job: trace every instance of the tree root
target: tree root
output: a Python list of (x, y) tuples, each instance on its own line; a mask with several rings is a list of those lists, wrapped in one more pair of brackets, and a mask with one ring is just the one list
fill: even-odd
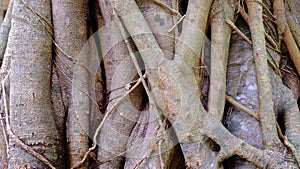
[[(210, 63), (214, 63), (210, 65), (210, 83), (208, 101), (208, 112), (215, 116), (217, 118), (222, 119), (225, 105), (226, 81), (227, 62), (228, 62), (229, 47), (231, 35), (231, 28), (225, 23), (229, 23), (227, 21), (234, 18), (234, 14), (236, 9), (233, 9), (228, 3), (228, 1), (216, 1), (213, 3), (213, 7), (216, 11), (220, 7), (220, 11), (213, 12), (217, 14), (210, 16), (211, 20), (210, 22), (211, 26), (211, 50)], [(237, 4), (232, 4), (235, 6)]]
[(300, 48), (300, 30), (299, 26), (295, 21), (290, 11), (286, 10), (286, 16), (288, 25), (293, 36), (297, 44), (298, 48)]
[[(86, 152), (82, 160), (76, 163), (72, 168), (73, 169), (75, 169), (81, 167), (87, 159), (90, 153), (96, 149), (98, 143), (97, 141), (99, 133), (102, 128), (104, 124), (108, 118), (114, 111), (118, 105), (122, 102), (124, 98), (128, 96), (133, 90), (137, 88), (142, 81), (140, 79), (135, 83), (136, 84), (129, 89), (131, 90), (129, 90), (120, 98), (118, 100), (106, 113), (101, 122), (97, 128), (94, 135), (93, 140), (93, 144), (91, 148)], [(145, 78), (145, 76), (142, 77)]]
[[(288, 136), (284, 136), (278, 123), (276, 121), (276, 126), (279, 138), (283, 141), (283, 144), (291, 150), (297, 162), (299, 167), (300, 167), (300, 160), (299, 155), (296, 149), (292, 143), (291, 144), (287, 137)], [(226, 100), (230, 102), (233, 105), (239, 109), (245, 112), (251, 116), (258, 121), (260, 121), (258, 115), (246, 107), (239, 103), (229, 96), (226, 96)]]
[(288, 24), (287, 21), (284, 3), (283, 4), (283, 0), (274, 0), (273, 9), (274, 7), (274, 13), (276, 17), (276, 20), (278, 28), (279, 34), (282, 36), (283, 40), (285, 43), (289, 52), (291, 58), (297, 70), (298, 74), (300, 74), (300, 52), (298, 47), (295, 41)]
[[(57, 168), (53, 166), (49, 160), (42, 155), (37, 152), (32, 148), (21, 141), (13, 132), (10, 126), (9, 119), (9, 106), (8, 101), (7, 101), (9, 96), (6, 93), (6, 86), (9, 81), (8, 79), (9, 75), (9, 73), (3, 78), (5, 79), (1, 80), (2, 96), (4, 100), (4, 106), (3, 104), (5, 115), (5, 121), (6, 133), (13, 142), (27, 152), (35, 157), (46, 165), (52, 169), (56, 169)], [(8, 143), (7, 145), (5, 146), (9, 147)], [(8, 142), (8, 141), (6, 142), (7, 144)]]
[[(188, 154), (193, 146), (196, 150), (199, 143), (194, 142), (198, 142), (201, 137), (206, 136), (217, 142), (221, 147), (221, 151), (218, 158), (223, 159), (236, 154), (250, 161), (260, 168), (266, 167), (268, 165), (273, 165), (279, 161), (284, 161), (281, 157), (281, 153), (277, 153), (267, 150), (260, 150), (251, 146), (243, 141), (237, 138), (227, 131), (219, 121), (211, 115), (206, 112), (202, 106), (197, 94), (198, 86), (194, 78), (192, 71), (188, 71), (190, 68), (183, 66), (186, 65), (178, 60), (170, 61), (163, 59), (163, 54), (159, 48), (152, 34), (140, 34), (143, 32), (151, 32), (147, 26), (146, 22), (141, 15), (134, 1), (129, 1), (125, 7), (123, 2), (120, 0), (115, 3), (116, 12), (123, 22), (130, 35), (140, 35), (138, 39), (132, 38), (140, 51), (142, 51), (141, 55), (144, 60), (146, 65), (151, 66), (159, 65), (159, 68), (166, 72), (171, 73), (174, 79), (179, 83), (179, 87), (181, 91), (182, 111), (177, 115), (175, 119), (169, 119), (172, 123), (181, 145), (186, 161), (189, 162), (188, 156), (192, 155), (196, 156), (196, 151), (189, 155)], [(185, 103), (190, 99), (194, 101), (193, 103)], [(132, 16), (140, 15), (142, 17), (132, 17)], [(140, 29), (136, 29), (138, 22)], [(149, 60), (149, 55), (151, 52), (151, 60)], [(197, 163), (197, 159), (195, 159), (194, 163)], [(187, 87), (184, 85), (186, 84), (190, 85)], [(140, 25), (144, 25), (141, 29)], [(151, 46), (144, 46), (147, 45), (152, 44)]]
[(249, 13), (249, 24), (252, 38), (253, 42), (253, 52), (256, 70), (257, 81), (259, 93), (259, 115), (262, 128), (263, 137), (264, 143), (265, 148), (269, 150), (275, 150), (280, 143), (276, 132), (275, 117), (273, 107), (272, 94), (272, 90), (270, 76), (268, 66), (266, 49), (266, 45), (264, 35), (264, 30), (262, 12), (262, 6), (258, 5), (257, 3), (250, 0), (246, 0), (247, 5)]

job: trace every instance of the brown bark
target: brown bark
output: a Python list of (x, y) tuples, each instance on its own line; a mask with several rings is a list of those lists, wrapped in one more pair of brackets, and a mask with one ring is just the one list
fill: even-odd
[(286, 14), (287, 20), (288, 25), (293, 36), (293, 37), (295, 40), (297, 44), (298, 48), (300, 48), (300, 29), (299, 24), (296, 23), (299, 22), (295, 20), (291, 12), (286, 10)]
[(285, 12), (285, 8), (284, 4), (282, 0), (275, 0), (273, 4), (274, 14), (276, 16), (276, 20), (278, 28), (279, 35), (282, 36), (283, 41), (284, 41), (289, 52), (291, 58), (297, 70), (298, 74), (300, 74), (300, 52), (298, 47), (294, 39), (291, 31), (288, 24)]
[(268, 66), (266, 48), (266, 44), (264, 36), (265, 36), (265, 32), (263, 24), (262, 11), (262, 6), (256, 2), (248, 0), (250, 1), (246, 1), (249, 12), (249, 25), (251, 33), (253, 44), (253, 55), (255, 63), (258, 88), (259, 93), (258, 97), (259, 101), (259, 115), (262, 128), (264, 144), (264, 148), (271, 150), (276, 150), (280, 144), (279, 139), (277, 135), (275, 121), (276, 121), (274, 113), (272, 97), (272, 90), (269, 71)]

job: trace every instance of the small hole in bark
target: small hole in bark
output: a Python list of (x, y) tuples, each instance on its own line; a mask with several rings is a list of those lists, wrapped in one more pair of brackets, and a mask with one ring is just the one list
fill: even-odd
[(277, 119), (276, 119), (280, 128), (283, 135), (285, 134), (285, 130), (284, 119), (284, 113), (283, 112), (279, 112), (277, 116)]
[(208, 139), (207, 141), (209, 144), (210, 149), (215, 152), (219, 152), (221, 149), (220, 145), (219, 145), (214, 141), (212, 139)]

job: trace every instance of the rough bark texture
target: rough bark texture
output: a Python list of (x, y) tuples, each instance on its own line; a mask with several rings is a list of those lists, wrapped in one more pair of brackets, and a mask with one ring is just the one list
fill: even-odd
[[(179, 89), (181, 90), (181, 111), (170, 120), (172, 123), (181, 145), (185, 159), (189, 166), (193, 166), (196, 168), (200, 163), (196, 159), (192, 160), (188, 157), (192, 157), (194, 158), (199, 150), (197, 148), (201, 142), (207, 140), (202, 137), (202, 133), (215, 141), (220, 145), (222, 151), (215, 154), (220, 158), (227, 158), (235, 154), (236, 154), (250, 161), (258, 167), (262, 167), (267, 164), (271, 166), (281, 166), (278, 157), (274, 157), (270, 158), (270, 155), (274, 153), (269, 154), (269, 151), (261, 151), (240, 140), (233, 136), (212, 116), (206, 112), (201, 104), (196, 92), (198, 87), (193, 74), (188, 67), (186, 67), (181, 60), (174, 61), (162, 60), (163, 54), (156, 43), (152, 34), (143, 34), (143, 36), (133, 36), (133, 40), (138, 48), (145, 63), (146, 67), (152, 68), (158, 65), (163, 71), (170, 72), (179, 85)], [(145, 23), (145, 21), (131, 0), (124, 8), (122, 1), (117, 1), (115, 9), (122, 20), (128, 31), (132, 35), (140, 34), (143, 32), (150, 32), (147, 24), (143, 24), (139, 25), (139, 29), (134, 29), (137, 27), (136, 23)], [(214, 167), (218, 166), (218, 161), (211, 161), (209, 166)], [(140, 16), (136, 18), (128, 17), (133, 14)], [(190, 99), (195, 102), (188, 103), (186, 102)], [(131, 6), (131, 11), (130, 9), (126, 6)], [(266, 154), (267, 158), (263, 158)], [(184, 85), (189, 84), (189, 87)], [(146, 44), (152, 44), (149, 46)]]
[[(14, 134), (20, 138), (24, 143), (33, 148), (52, 162), (52, 164), (58, 168), (65, 168), (60, 165), (64, 163), (61, 155), (63, 152), (60, 142), (59, 135), (54, 119), (53, 109), (51, 99), (51, 86), (52, 46), (51, 35), (45, 28), (41, 21), (29, 8), (37, 12), (48, 21), (51, 21), (51, 10), (49, 0), (37, 1), (29, 1), (25, 4), (20, 0), (14, 1), (13, 12), (14, 17), (11, 24), (12, 26), (6, 50), (5, 58), (11, 56), (10, 83), (10, 98), (9, 102), (10, 116), (10, 124)], [(9, 144), (9, 164), (8, 168), (22, 168), (26, 167), (37, 168), (47, 168), (44, 164), (15, 144), (10, 137)]]
[(107, 94), (109, 94), (107, 98), (107, 104), (106, 112), (112, 109), (114, 109), (112, 113), (105, 122), (101, 131), (100, 130), (98, 145), (98, 159), (102, 164), (99, 168), (119, 168), (123, 165), (127, 142), (131, 132), (139, 116), (142, 97), (137, 91), (132, 96), (133, 100), (128, 96), (122, 99), (121, 103), (119, 105), (115, 105), (122, 96), (126, 93), (128, 89), (126, 86), (133, 85), (137, 74), (133, 64), (129, 56), (129, 52), (124, 41), (124, 39), (129, 37), (122, 37), (119, 26), (119, 23), (116, 15), (112, 12), (113, 4), (112, 2), (99, 1), (100, 8), (104, 19), (103, 28), (102, 26), (98, 33), (103, 43), (101, 43), (102, 53), (105, 68), (106, 86)]
[[(86, 85), (88, 80), (85, 72), (86, 70), (79, 70), (74, 67), (74, 65), (85, 65), (86, 61), (89, 57), (81, 58), (78, 55), (83, 47), (84, 44), (87, 40), (87, 1), (74, 1), (66, 0), (62, 1), (58, 0), (53, 0), (52, 3), (53, 23), (55, 32), (55, 40), (58, 46), (56, 46), (56, 53), (55, 62), (57, 67), (60, 84), (62, 88), (62, 94), (63, 102), (67, 112), (60, 111), (58, 116), (63, 120), (60, 124), (66, 123), (67, 145), (69, 161), (69, 167), (71, 167), (77, 162), (81, 160), (88, 148), (88, 144), (89, 124), (88, 120), (89, 116), (89, 99), (85, 92), (87, 87)], [(76, 86), (76, 84), (72, 86), (72, 82), (78, 82), (78, 78), (82, 81), (82, 86)], [(82, 167), (83, 168), (87, 168), (87, 163)]]
[[(165, 121), (160, 123), (160, 120), (152, 110), (154, 105), (151, 105), (151, 101), (149, 101), (146, 109), (141, 114), (136, 126), (136, 132), (132, 132), (132, 141), (127, 149), (134, 148), (130, 151), (131, 157), (126, 158), (126, 167), (131, 168), (136, 165), (143, 168), (149, 168), (153, 167), (158, 168), (164, 167), (169, 168), (173, 157), (174, 151), (172, 148), (165, 145), (176, 141), (176, 137), (170, 138), (171, 131), (173, 130), (168, 128), (168, 123)], [(173, 18), (169, 10), (157, 5), (154, 1), (136, 1), (158, 44), (163, 51), (166, 58), (173, 59), (175, 39), (173, 32), (169, 33), (168, 31), (173, 25)], [(167, 109), (172, 106), (165, 102), (162, 93), (163, 87), (162, 89), (161, 77), (169, 75), (146, 68), (145, 73), (147, 76), (148, 83), (151, 93), (157, 100), (157, 105), (165, 115), (170, 115), (171, 111)], [(163, 1), (165, 6), (172, 6), (172, 0)], [(163, 141), (156, 138), (161, 137), (161, 133), (165, 133)], [(144, 152), (153, 149), (151, 153), (148, 155)], [(139, 154), (141, 149), (145, 150), (140, 156), (135, 154)], [(141, 159), (143, 161), (139, 166), (138, 163)], [(145, 155), (147, 155), (147, 159), (143, 159)], [(153, 148), (153, 146), (157, 146), (157, 149)], [(166, 128), (166, 132), (164, 128)]]
[[(207, 8), (212, 5), (212, 1), (198, 1), (188, 0), (188, 7), (185, 20), (183, 22), (182, 31), (179, 38), (178, 42), (176, 46), (176, 53), (175, 60), (183, 63), (187, 65), (194, 73), (194, 74), (199, 86), (201, 81), (200, 77), (200, 55), (201, 49), (204, 50), (203, 46), (207, 40), (205, 36), (207, 28), (207, 21), (209, 14), (210, 8)], [(206, 143), (206, 139), (202, 140), (201, 136), (200, 138), (196, 138), (201, 140), (201, 149), (198, 148), (199, 146), (197, 142), (186, 141), (186, 143), (182, 143), (181, 147), (182, 147), (186, 162), (186, 166), (194, 168), (207, 165), (207, 163), (203, 164), (203, 161), (214, 161), (216, 154), (213, 152), (209, 151), (209, 144)], [(188, 120), (187, 123), (191, 123)], [(191, 118), (196, 118), (195, 116)]]
[(66, 159), (65, 147), (66, 145), (66, 128), (65, 124), (66, 120), (65, 111), (66, 113), (66, 108), (63, 103), (62, 96), (62, 91), (58, 76), (58, 71), (56, 66), (54, 65), (53, 64), (52, 71), (52, 76), (51, 81), (52, 79), (51, 91), (52, 97), (51, 97), (53, 105), (54, 114), (54, 118), (56, 123), (56, 127), (59, 133), (60, 141), (62, 144), (64, 148), (64, 153), (61, 154), (62, 157), (65, 161)]
[[(254, 112), (258, 112), (258, 100), (256, 76), (255, 68), (253, 59), (251, 45), (243, 39), (237, 34), (233, 34), (231, 41), (230, 55), (229, 56), (227, 78), (227, 94), (235, 99), (242, 104), (250, 109)], [(228, 130), (236, 136), (244, 140), (248, 143), (258, 148), (263, 149), (263, 144), (261, 128), (260, 123), (256, 120), (241, 110), (234, 108), (232, 112), (230, 107), (225, 117), (225, 122)], [(234, 160), (233, 158), (228, 167), (231, 168), (257, 168), (252, 164), (243, 160)], [(249, 31), (249, 30), (243, 21), (239, 20), (238, 22), (239, 29), (245, 32)]]
[(205, 42), (205, 36), (207, 28), (207, 20), (209, 15), (210, 7), (212, 3), (212, 0), (201, 1), (195, 0), (189, 0), (188, 3), (189, 3), (185, 19), (184, 20), (182, 28), (182, 32), (179, 38), (176, 48), (176, 52), (178, 55), (177, 59), (183, 60), (194, 72), (196, 77), (198, 81), (199, 79), (200, 71), (199, 66), (200, 68), (200, 53), (202, 46)]
[[(233, 97), (241, 104), (247, 107), (252, 111), (258, 113), (258, 88), (256, 80), (256, 73), (251, 46), (242, 38), (238, 35), (234, 34), (231, 40), (230, 57), (229, 57), (227, 77), (227, 94)], [(248, 114), (237, 108), (229, 108), (226, 115), (225, 122), (228, 130), (236, 136), (244, 140), (248, 143), (260, 149), (264, 148), (260, 122)], [(291, 121), (287, 118), (283, 118), (283, 116), (292, 116), (297, 119), (298, 119), (299, 110), (294, 107), (295, 101), (291, 90), (284, 86), (282, 81), (278, 75), (269, 67), (272, 87), (272, 99), (274, 103), (273, 109), (278, 121)], [(228, 168), (256, 168), (254, 165), (236, 156), (229, 160)], [(287, 135), (290, 142), (292, 142), (297, 150), (298, 145), (297, 143), (298, 136), (297, 132), (291, 130), (286, 128)], [(249, 29), (244, 21), (238, 20), (237, 24), (240, 30), (248, 36)], [(276, 64), (278, 64), (279, 59), (279, 55), (275, 52), (268, 49), (272, 55), (268, 55), (268, 58), (274, 58)], [(298, 128), (298, 123), (292, 128)], [(288, 133), (293, 132), (293, 137)], [(290, 126), (289, 122), (284, 124)]]
[(265, 149), (273, 150), (279, 147), (280, 142), (276, 131), (275, 118), (273, 106), (274, 104), (272, 100), (272, 90), (270, 78), (270, 74), (268, 68), (267, 55), (265, 37), (264, 39), (265, 34), (262, 15), (263, 13), (262, 9), (262, 5), (258, 5), (257, 2), (250, 1), (246, 1), (249, 12), (249, 25), (251, 33), (253, 44), (253, 55), (255, 63), (258, 88), (259, 110), (259, 115), (262, 128), (264, 144)]
[(300, 52), (298, 47), (294, 39), (291, 31), (288, 24), (285, 12), (285, 6), (283, 0), (275, 0), (273, 4), (274, 12), (275, 17), (276, 15), (276, 20), (278, 28), (279, 35), (283, 37), (282, 38), (289, 52), (291, 58), (298, 72), (299, 75), (300, 73)]
[[(243, 0), (239, 1), (231, 0), (150, 0), (94, 0), (88, 1), (52, 0), (52, 10), (53, 22), (51, 18), (51, 1), (15, 0), (13, 14), (8, 14), (0, 30), (0, 52), (3, 62), (0, 72), (1, 88), (1, 117), (11, 118), (9, 123), (1, 123), (0, 152), (0, 168), (47, 168), (48, 159), (56, 168), (210, 168), (214, 169), (231, 168), (300, 168), (300, 117), (299, 108), (300, 84), (297, 72), (297, 56), (299, 52), (299, 27), (296, 14), (298, 9), (292, 0)], [(6, 134), (10, 137), (9, 144), (4, 143)], [(200, 57), (204, 58), (205, 66), (200, 66)], [(11, 134), (8, 124), (12, 126), (15, 135)], [(225, 106), (226, 116), (221, 124)], [(281, 82), (281, 74), (287, 87)], [(230, 54), (227, 66), (227, 59), (230, 46)], [(199, 91), (208, 91), (200, 96)], [(231, 31), (233, 27), (233, 35), (230, 42)], [(185, 18), (179, 18), (186, 12)], [(7, 147), (10, 156), (6, 156)], [(229, 103), (225, 105), (225, 97)], [(30, 148), (37, 150), (36, 154)]]
[(225, 105), (226, 79), (227, 63), (229, 50), (229, 46), (231, 34), (231, 29), (225, 21), (226, 17), (233, 20), (234, 18), (235, 7), (237, 5), (228, 1), (215, 1), (212, 6), (211, 19), (211, 52), (210, 61), (211, 65), (207, 65), (209, 69), (210, 77), (209, 97), (208, 104), (208, 110), (211, 114), (215, 116), (221, 120), (223, 118), (223, 114)]

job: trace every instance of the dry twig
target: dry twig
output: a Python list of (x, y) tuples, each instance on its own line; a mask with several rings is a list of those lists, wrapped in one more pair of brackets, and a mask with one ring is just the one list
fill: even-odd
[(252, 41), (245, 35), (243, 34), (245, 33), (241, 33), (243, 32), (239, 30), (231, 20), (227, 17), (226, 16), (225, 20), (228, 25), (233, 29), (245, 40), (250, 44), (252, 45)]
[(169, 11), (173, 13), (171, 14), (176, 14), (177, 16), (181, 16), (179, 12), (176, 10), (170, 7), (159, 0), (152, 0), (153, 2), (165, 9), (169, 10)]
[(183, 15), (176, 23), (177, 24), (173, 24), (175, 25), (171, 27), (168, 31), (169, 34), (172, 30), (174, 30), (174, 27), (175, 29), (177, 25), (181, 22), (182, 22), (182, 21), (185, 17), (187, 15)]

